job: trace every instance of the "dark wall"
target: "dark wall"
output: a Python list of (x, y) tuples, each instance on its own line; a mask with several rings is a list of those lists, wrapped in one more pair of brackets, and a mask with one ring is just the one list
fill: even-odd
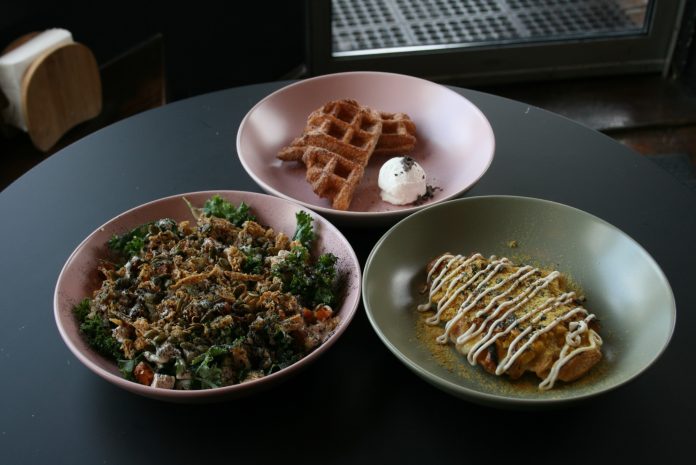
[[(75, 39), (89, 46), (95, 54), (99, 63), (104, 64), (155, 35), (161, 33), (164, 43), (169, 101), (238, 85), (282, 79), (289, 72), (305, 62), (305, 1), (297, 0), (264, 2), (232, 0), (221, 2), (198, 0), (160, 2), (127, 0), (102, 2), (82, 0), (0, 0), (0, 48), (25, 33), (53, 27), (63, 27), (71, 31)], [(696, 15), (696, 0), (687, 0), (683, 24), (675, 52), (673, 68), (677, 76), (696, 90), (696, 42), (694, 22)]]
[(71, 31), (75, 40), (83, 43), (91, 48), (100, 64), (104, 64), (156, 34), (162, 34), (164, 40), (166, 69), (170, 101), (233, 86), (279, 79), (304, 62), (304, 3), (298, 0), (286, 2), (235, 1), (219, 2), (190, 0), (185, 2), (112, 1), (106, 2), (80, 0), (62, 1), (37, 0), (13, 1), (0, 0), (0, 49), (24, 33), (43, 30), (52, 27), (62, 27)]
[(682, 79), (690, 89), (696, 92), (696, 0), (686, 0), (683, 19), (675, 50), (673, 66), (676, 75)]

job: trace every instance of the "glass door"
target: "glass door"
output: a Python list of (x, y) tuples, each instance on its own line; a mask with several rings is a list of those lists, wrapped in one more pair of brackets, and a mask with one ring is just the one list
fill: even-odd
[(643, 34), (647, 31), (647, 19), (652, 2), (644, 0), (354, 0), (332, 0), (332, 54), (336, 57), (383, 53), (418, 51), (461, 47), (503, 45), (544, 41), (557, 41)]
[(308, 25), (307, 48), (307, 64), (310, 75), (356, 70), (392, 71), (443, 81), (454, 80), (465, 83), (484, 83), (613, 74), (657, 72), (665, 73), (668, 69), (686, 0), (330, 0), (306, 0)]

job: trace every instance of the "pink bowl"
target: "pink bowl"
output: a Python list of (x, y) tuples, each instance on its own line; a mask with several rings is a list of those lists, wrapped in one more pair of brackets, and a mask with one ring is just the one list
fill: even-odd
[[(417, 77), (381, 72), (346, 72), (307, 79), (287, 86), (267, 96), (251, 109), (241, 123), (237, 136), (237, 152), (243, 167), (265, 192), (301, 203), (339, 223), (359, 225), (378, 225), (392, 223), (421, 208), (459, 196), (481, 178), (492, 162), (495, 145), (494, 133), (487, 119), (475, 105), (457, 93), (441, 85)], [(305, 179), (305, 167), (299, 162), (284, 162), (276, 158), (277, 151), (301, 134), (309, 114), (330, 100), (354, 98), (360, 103), (381, 111), (407, 113), (416, 124), (418, 141), (416, 148), (410, 155), (418, 161), (426, 172), (429, 184), (441, 188), (432, 199), (419, 206), (397, 206), (381, 201), (377, 180), (380, 167), (389, 157), (373, 156), (348, 211), (342, 211), (331, 208), (330, 202), (317, 196)]]
[(234, 191), (209, 191), (177, 195), (150, 202), (132, 209), (114, 218), (90, 234), (71, 254), (59, 275), (54, 295), (54, 315), (58, 329), (65, 343), (75, 356), (88, 368), (106, 380), (133, 393), (156, 399), (177, 402), (197, 402), (214, 401), (241, 396), (269, 387), (295, 373), (310, 364), (333, 345), (351, 322), (360, 300), (361, 271), (358, 260), (348, 241), (330, 222), (313, 212), (309, 212), (314, 219), (314, 226), (319, 238), (314, 246), (316, 253), (330, 252), (336, 255), (339, 274), (345, 277), (342, 304), (336, 310), (340, 318), (340, 323), (331, 336), (314, 351), (291, 366), (262, 378), (236, 385), (212, 389), (192, 391), (179, 391), (149, 387), (122, 378), (115, 363), (101, 356), (90, 348), (79, 333), (79, 326), (72, 312), (73, 306), (92, 293), (101, 283), (97, 270), (97, 261), (107, 255), (106, 241), (115, 234), (120, 234), (146, 222), (167, 217), (180, 221), (193, 218), (182, 197), (186, 197), (194, 206), (202, 206), (206, 199), (217, 193), (234, 204), (244, 202), (249, 205), (260, 223), (289, 234), (293, 234), (296, 224), (295, 213), (303, 208), (292, 202), (263, 194)]

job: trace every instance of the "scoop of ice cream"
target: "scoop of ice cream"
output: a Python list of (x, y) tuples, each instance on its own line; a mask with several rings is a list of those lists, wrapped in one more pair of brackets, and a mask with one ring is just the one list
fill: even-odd
[(378, 184), (381, 190), (381, 199), (395, 205), (403, 205), (415, 202), (418, 198), (426, 193), (426, 174), (422, 167), (414, 160), (410, 157), (394, 157), (385, 162), (380, 170), (378, 178)]

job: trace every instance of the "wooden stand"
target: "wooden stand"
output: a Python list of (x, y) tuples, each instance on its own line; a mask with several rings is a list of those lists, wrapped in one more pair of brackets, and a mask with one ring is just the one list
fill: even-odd
[[(52, 50), (36, 58), (27, 69), (22, 79), (21, 88), (21, 104), (24, 110), (29, 137), (36, 148), (45, 152), (58, 142), (65, 133), (76, 125), (98, 116), (102, 108), (102, 90), (98, 65), (90, 49), (80, 43), (70, 43)], [(7, 52), (31, 38), (33, 34), (18, 39), (4, 51)]]

